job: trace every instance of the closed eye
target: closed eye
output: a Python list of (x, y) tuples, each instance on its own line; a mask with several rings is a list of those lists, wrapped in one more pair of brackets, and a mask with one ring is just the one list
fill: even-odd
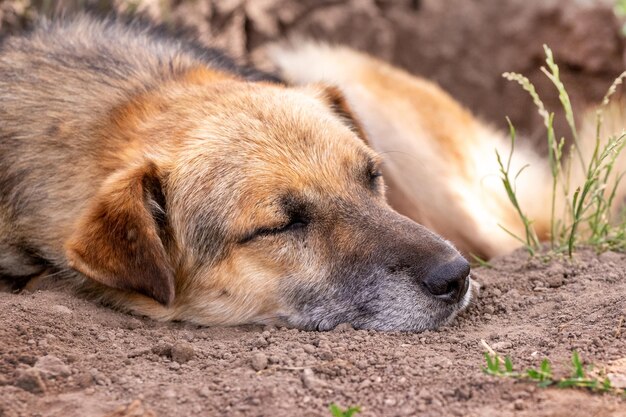
[(377, 169), (371, 172), (370, 171), (369, 177), (371, 182), (375, 182), (378, 178), (382, 177), (382, 171), (381, 171)]
[(297, 216), (292, 218), (289, 222), (283, 225), (276, 227), (267, 227), (259, 228), (254, 231), (243, 238), (239, 243), (245, 243), (254, 239), (260, 237), (298, 231), (303, 229), (307, 227), (309, 223), (306, 219)]
[(383, 176), (382, 172), (380, 168), (380, 162), (370, 159), (367, 163), (366, 168), (367, 178), (369, 182), (370, 187), (375, 190), (379, 183), (379, 179)]
[(375, 169), (370, 171), (369, 172), (369, 176), (368, 174), (370, 188), (375, 191), (379, 190), (380, 179), (381, 179), (383, 175), (380, 169)]

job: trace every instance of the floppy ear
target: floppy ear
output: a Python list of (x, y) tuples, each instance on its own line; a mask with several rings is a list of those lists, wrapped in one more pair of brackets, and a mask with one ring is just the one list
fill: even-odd
[(364, 130), (363, 126), (355, 115), (341, 90), (336, 86), (324, 84), (317, 84), (315, 91), (317, 92), (316, 96), (322, 100), (342, 121), (346, 125), (358, 136), (364, 141), (368, 143), (367, 137)]
[(174, 274), (160, 236), (165, 220), (165, 201), (156, 166), (149, 162), (142, 166), (133, 168), (115, 175), (106, 182), (78, 222), (76, 230), (65, 245), (66, 253), (70, 266), (92, 279), (113, 288), (136, 291), (152, 298), (165, 305), (170, 304), (174, 298)]

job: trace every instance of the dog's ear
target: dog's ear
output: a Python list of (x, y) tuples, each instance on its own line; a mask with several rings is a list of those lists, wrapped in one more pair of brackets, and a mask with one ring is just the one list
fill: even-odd
[(78, 222), (74, 233), (65, 245), (66, 254), (72, 267), (95, 281), (117, 289), (137, 291), (167, 305), (173, 301), (175, 293), (174, 274), (161, 237), (166, 223), (165, 200), (157, 167), (150, 161), (142, 165), (114, 175), (103, 186)]
[(361, 123), (355, 115), (343, 93), (338, 87), (326, 84), (318, 84), (313, 87), (317, 97), (323, 101), (340, 119), (347, 126), (358, 136), (364, 141), (368, 143), (367, 137), (364, 129)]

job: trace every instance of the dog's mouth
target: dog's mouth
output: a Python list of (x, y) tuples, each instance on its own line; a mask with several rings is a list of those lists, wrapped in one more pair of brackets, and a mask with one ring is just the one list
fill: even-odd
[(419, 332), (427, 330), (433, 330), (451, 323), (458, 314), (469, 307), (479, 286), (469, 275), (464, 281), (458, 297), (452, 302), (428, 297), (418, 288), (388, 283), (374, 287), (364, 285), (360, 294), (354, 294), (350, 300), (343, 300), (335, 294), (319, 294), (313, 297), (311, 289), (308, 290), (309, 302), (296, 311), (280, 314), (279, 325), (313, 331), (330, 331), (341, 325), (356, 329), (387, 331)]

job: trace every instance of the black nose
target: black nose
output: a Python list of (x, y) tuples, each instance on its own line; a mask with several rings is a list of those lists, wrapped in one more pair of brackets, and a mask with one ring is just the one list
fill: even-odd
[(466, 293), (469, 286), (469, 281), (470, 265), (465, 259), (459, 256), (459, 257), (450, 262), (435, 267), (426, 277), (423, 281), (423, 284), (430, 293), (437, 298), (450, 303), (454, 303), (459, 302)]

